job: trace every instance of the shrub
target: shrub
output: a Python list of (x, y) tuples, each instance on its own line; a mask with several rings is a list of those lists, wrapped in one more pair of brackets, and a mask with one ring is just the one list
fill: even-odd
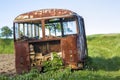
[(53, 60), (43, 62), (44, 70), (43, 69), (44, 72), (51, 71), (55, 71), (62, 68), (63, 67), (63, 63), (62, 59), (58, 56), (56, 52), (51, 53), (53, 54)]

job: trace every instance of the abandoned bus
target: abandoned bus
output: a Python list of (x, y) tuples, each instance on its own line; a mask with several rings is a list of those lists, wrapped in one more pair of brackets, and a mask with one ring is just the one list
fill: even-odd
[(22, 14), (21, 14), (14, 19), (13, 25), (14, 37), (15, 55), (15, 60), (16, 72), (18, 73), (27, 72), (33, 67), (37, 66), (41, 70), (43, 60), (44, 61), (51, 60), (52, 58), (52, 53), (55, 52), (58, 54), (63, 61), (64, 66), (69, 66), (73, 69), (79, 69), (83, 68), (84, 65), (83, 65), (87, 56), (87, 48), (85, 31), (84, 22), (83, 18), (76, 13), (72, 11), (64, 9), (40, 9), (42, 10), (38, 10), (29, 12)]

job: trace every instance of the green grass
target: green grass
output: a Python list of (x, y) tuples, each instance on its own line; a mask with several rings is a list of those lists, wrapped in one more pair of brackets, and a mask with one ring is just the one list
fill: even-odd
[(28, 73), (29, 74), (20, 75), (13, 77), (0, 76), (0, 80), (31, 80), (120, 80), (120, 34), (100, 34), (98, 35), (93, 35), (87, 36), (88, 49), (89, 55), (88, 61), (86, 66), (84, 70), (81, 70), (72, 72), (68, 69), (62, 70), (64, 71), (49, 72), (40, 74), (32, 72)]
[(120, 70), (120, 34), (110, 34), (106, 35), (100, 35), (99, 36), (97, 35), (88, 36), (88, 38), (87, 36), (88, 42), (89, 55), (92, 59), (92, 63), (93, 62), (92, 66), (94, 66), (94, 68), (98, 70), (111, 71), (116, 71)]
[(14, 50), (13, 39), (0, 39), (0, 54), (9, 54), (14, 53)]

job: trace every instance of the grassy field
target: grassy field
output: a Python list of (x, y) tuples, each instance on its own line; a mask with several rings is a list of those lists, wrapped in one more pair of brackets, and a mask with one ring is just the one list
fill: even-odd
[(5, 80), (120, 80), (120, 34), (100, 34), (98, 35), (93, 35), (87, 36), (88, 49), (89, 55), (88, 61), (86, 66), (84, 70), (81, 70), (72, 72), (68, 69), (66, 69), (62, 71), (50, 72), (39, 74), (35, 71), (31, 71), (30, 73), (22, 75), (20, 75), (13, 77), (0, 76), (0, 80), (4, 79)]
[(0, 39), (0, 54), (4, 54), (2, 53), (7, 54), (9, 54), (14, 53), (14, 49), (13, 40), (11, 39)]

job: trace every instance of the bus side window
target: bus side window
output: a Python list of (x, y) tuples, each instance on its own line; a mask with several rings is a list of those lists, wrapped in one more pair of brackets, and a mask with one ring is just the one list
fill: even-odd
[(41, 24), (33, 24), (33, 37), (38, 39), (42, 38), (42, 31)]
[(21, 22), (19, 25), (19, 38), (23, 36), (24, 36), (23, 29), (23, 24)]
[(19, 37), (18, 30), (18, 23), (15, 23), (15, 35), (16, 41)]

